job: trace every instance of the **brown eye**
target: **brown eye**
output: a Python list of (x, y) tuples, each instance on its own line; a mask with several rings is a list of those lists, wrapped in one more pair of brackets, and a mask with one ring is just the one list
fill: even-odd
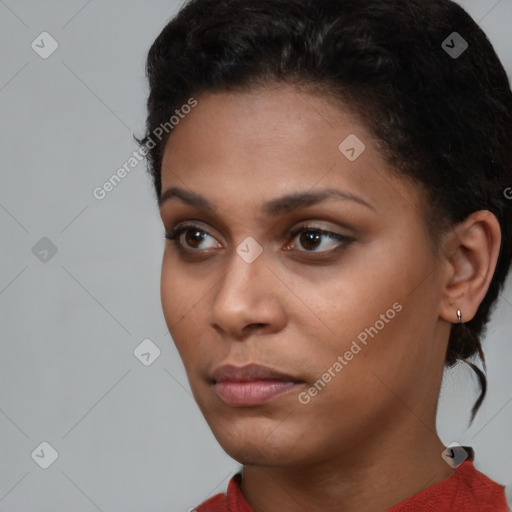
[(311, 231), (303, 231), (300, 235), (299, 239), (301, 246), (308, 250), (313, 250), (317, 248), (321, 242), (322, 236), (320, 233)]
[[(205, 249), (211, 249), (217, 247), (218, 244), (215, 239), (203, 230), (196, 226), (186, 225), (174, 229), (164, 235), (166, 239), (174, 241), (176, 244), (184, 249), (198, 250)], [(208, 239), (209, 237), (213, 242), (209, 246), (204, 244)]]
[(205, 238), (205, 234), (203, 231), (194, 229), (195, 230), (189, 229), (188, 229), (184, 232), (185, 236), (185, 240), (187, 245), (194, 248), (198, 248), (198, 247), (204, 239)]
[[(291, 234), (291, 237), (298, 239), (298, 244), (292, 243), (292, 248), (301, 247), (305, 250), (299, 250), (299, 252), (326, 253), (330, 252), (341, 246), (346, 245), (355, 239), (340, 234), (316, 228), (308, 227), (300, 227)], [(322, 250), (316, 250), (320, 248)]]

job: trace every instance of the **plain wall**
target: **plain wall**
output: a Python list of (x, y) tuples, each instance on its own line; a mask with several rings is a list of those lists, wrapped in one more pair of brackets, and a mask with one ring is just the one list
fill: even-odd
[[(185, 511), (226, 487), (229, 478), (241, 467), (224, 453), (211, 433), (191, 395), (185, 372), (166, 326), (161, 309), (159, 283), (164, 237), (151, 183), (142, 161), (102, 200), (94, 198), (93, 190), (107, 181), (138, 149), (131, 136), (143, 134), (147, 88), (144, 76), (144, 59), (151, 43), (178, 8), (178, 1), (65, 0), (7, 0), (0, 2), (0, 42), (2, 50), (0, 77), (1, 160), (2, 172), (0, 195), (1, 244), (0, 295), (2, 346), (0, 361), (1, 408), (0, 413), (0, 510), (6, 512), (94, 512)], [(461, 365), (448, 372), (443, 386), (438, 421), (440, 435), (446, 444), (454, 441), (475, 447), (477, 468), (502, 484), (512, 485), (512, 409), (511, 362), (512, 292), (510, 280), (490, 323), (484, 345), (488, 363), (489, 393), (472, 427), (467, 429), (469, 411), (478, 391), (470, 370)], [(476, 0), (460, 2), (487, 32), (510, 75), (512, 71), (512, 0)], [(134, 356), (133, 350), (148, 337), (162, 352), (148, 367)], [(30, 45), (35, 40), (41, 52), (51, 49), (51, 40), (39, 43), (44, 30), (58, 42), (58, 49), (45, 60)], [(48, 442), (59, 456), (47, 470), (37, 465), (52, 455), (42, 442)]]

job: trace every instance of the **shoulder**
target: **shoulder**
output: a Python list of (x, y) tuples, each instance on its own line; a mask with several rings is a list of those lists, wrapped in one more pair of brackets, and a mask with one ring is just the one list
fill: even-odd
[(508, 508), (505, 499), (504, 487), (500, 485), (475, 468), (472, 460), (466, 460), (447, 478), (425, 489), (417, 494), (387, 510), (386, 512), (432, 511), (441, 512), (507, 512)]
[(247, 503), (242, 494), (240, 485), (241, 481), (241, 473), (236, 473), (230, 480), (228, 484), (227, 492), (214, 495), (205, 501), (193, 510), (193, 512), (253, 512)]
[[(460, 502), (460, 506), (466, 505), (468, 511), (472, 505), (474, 510), (491, 511), (508, 511), (503, 487), (475, 468), (472, 461), (465, 461), (457, 470), (459, 487), (455, 498)], [(480, 508), (475, 507), (476, 502)]]
[(227, 512), (226, 503), (226, 495), (222, 493), (220, 494), (214, 495), (192, 510), (192, 512)]

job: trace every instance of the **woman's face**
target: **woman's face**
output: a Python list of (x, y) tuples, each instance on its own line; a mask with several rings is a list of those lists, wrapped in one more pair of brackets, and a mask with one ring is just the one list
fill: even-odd
[[(421, 423), (434, 428), (434, 414), (450, 324), (439, 319), (439, 272), (422, 222), (419, 191), (414, 185), (392, 174), (367, 130), (348, 111), (320, 97), (284, 85), (242, 93), (208, 94), (197, 98), (199, 103), (174, 128), (165, 149), (162, 171), (162, 196), (172, 188), (179, 189), (162, 202), (161, 215), (166, 232), (188, 224), (188, 229), (166, 243), (162, 264), (161, 295), (165, 320), (185, 366), (193, 394), (212, 431), (227, 453), (242, 463), (262, 462), (285, 465), (319, 461), (352, 449), (387, 432), (416, 428)], [(214, 379), (215, 370), (226, 363), (240, 368), (253, 362), (290, 376), (280, 382), (247, 374), (248, 381)]]

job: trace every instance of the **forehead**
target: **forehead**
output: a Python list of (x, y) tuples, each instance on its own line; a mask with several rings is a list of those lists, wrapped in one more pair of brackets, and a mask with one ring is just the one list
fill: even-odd
[(293, 192), (332, 185), (366, 198), (371, 203), (384, 205), (387, 201), (397, 206), (397, 200), (414, 202), (415, 187), (391, 173), (370, 132), (347, 108), (325, 96), (308, 92), (286, 85), (280, 85), (241, 92), (210, 93), (197, 97), (198, 105), (175, 126), (165, 148), (162, 169), (162, 189), (164, 193), (171, 186), (193, 189), (211, 198), (213, 202), (225, 202), (227, 198), (244, 206)]

